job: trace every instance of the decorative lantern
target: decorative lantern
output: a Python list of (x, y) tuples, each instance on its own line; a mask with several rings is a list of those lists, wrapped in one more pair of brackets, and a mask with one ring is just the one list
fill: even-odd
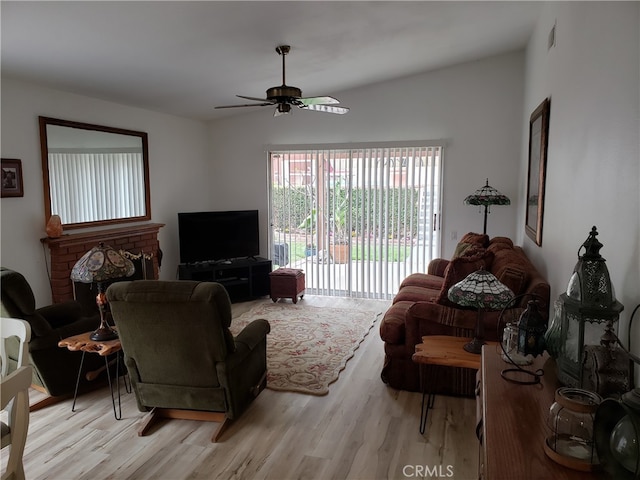
[(535, 357), (542, 354), (545, 349), (545, 342), (544, 335), (547, 328), (547, 323), (540, 313), (538, 307), (538, 302), (530, 299), (525, 310), (521, 315), (518, 324), (518, 353), (525, 356), (531, 355)]
[(560, 324), (559, 334), (561, 339), (553, 338), (558, 332), (557, 328), (547, 334), (547, 342), (560, 345), (556, 358), (558, 380), (565, 385), (575, 387), (583, 387), (583, 366), (585, 355), (585, 346), (599, 345), (606, 336), (606, 328), (613, 329), (624, 306), (617, 301), (604, 259), (599, 252), (603, 245), (595, 238), (598, 234), (595, 225), (583, 245), (585, 251), (582, 256), (578, 255), (578, 260), (568, 284), (567, 291), (560, 296), (561, 308), (556, 308), (556, 314), (561, 317), (553, 320), (552, 325)]
[[(619, 401), (612, 398), (604, 400), (596, 411), (594, 423), (594, 438), (597, 452), (603, 468), (616, 480), (640, 480), (640, 388), (636, 388), (621, 396)], [(640, 365), (640, 358), (625, 348), (616, 337), (619, 347), (618, 356), (627, 358)], [(631, 341), (631, 327), (635, 313), (640, 309), (640, 304), (634, 308), (629, 321), (629, 333)]]
[(603, 468), (617, 480), (640, 480), (640, 387), (621, 396), (621, 400), (605, 399), (597, 410), (594, 423), (594, 433), (596, 449)]
[(562, 387), (555, 392), (555, 402), (550, 408), (547, 423), (553, 433), (546, 441), (544, 447), (545, 453), (554, 461), (569, 468), (582, 471), (591, 471), (599, 464), (597, 452), (594, 441), (594, 417), (602, 399), (597, 393), (575, 388)]
[[(547, 328), (547, 322), (540, 313), (539, 308), (539, 304), (537, 300), (531, 300), (527, 302), (527, 307), (520, 315), (517, 322), (507, 323), (503, 331), (502, 350), (502, 357), (505, 362), (517, 365), (529, 365), (533, 363), (534, 357), (542, 354), (546, 348), (544, 336)], [(519, 298), (525, 295), (521, 295), (513, 299)]]
[(533, 357), (530, 355), (524, 356), (518, 352), (518, 327), (517, 323), (507, 323), (503, 331), (502, 348), (502, 352), (501, 357), (505, 362), (517, 365), (531, 365), (533, 362)]

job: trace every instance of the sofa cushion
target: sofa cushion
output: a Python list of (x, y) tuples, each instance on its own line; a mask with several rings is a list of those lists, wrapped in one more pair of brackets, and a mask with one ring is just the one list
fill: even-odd
[(469, 274), (482, 269), (489, 270), (493, 259), (493, 253), (483, 249), (473, 256), (465, 256), (456, 258), (452, 260), (446, 270), (444, 280), (440, 291), (436, 299), (436, 303), (449, 306), (460, 307), (452, 302), (448, 299), (448, 291), (452, 286), (466, 278)]
[(413, 273), (406, 277), (402, 282), (400, 286), (400, 290), (407, 286), (417, 286), (425, 288), (437, 289), (439, 291), (442, 285), (443, 277), (421, 273)]
[(394, 304), (399, 302), (406, 301), (413, 302), (424, 301), (433, 302), (438, 297), (440, 290), (438, 287), (432, 288), (414, 285), (407, 285), (399, 290), (393, 301)]
[(513, 248), (513, 242), (510, 238), (506, 237), (494, 237), (490, 240), (489, 244), (488, 249), (493, 245), (499, 244), (503, 244), (509, 248)]

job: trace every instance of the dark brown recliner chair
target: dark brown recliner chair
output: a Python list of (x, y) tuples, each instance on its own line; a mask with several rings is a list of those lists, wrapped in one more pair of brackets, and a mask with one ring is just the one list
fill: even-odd
[[(31, 288), (23, 275), (10, 269), (0, 267), (0, 312), (2, 316), (22, 319), (30, 323), (32, 335), (29, 345), (30, 364), (33, 368), (33, 386), (51, 396), (31, 407), (32, 411), (45, 406), (74, 393), (82, 353), (72, 352), (65, 348), (58, 347), (58, 343), (61, 339), (97, 329), (99, 317), (82, 317), (82, 308), (79, 303), (72, 301), (39, 308), (35, 308), (35, 299)], [(85, 359), (83, 371), (98, 371), (104, 368), (104, 359), (96, 355), (88, 355)], [(9, 339), (7, 349), (11, 371), (16, 368), (19, 345)], [(85, 390), (93, 386), (82, 374), (80, 378), (80, 389)]]
[(266, 336), (270, 329), (269, 323), (263, 319), (253, 321), (234, 338), (229, 330), (232, 317), (229, 296), (221, 284), (209, 282), (142, 280), (113, 283), (107, 290), (107, 297), (122, 345), (127, 367), (140, 411), (150, 411), (138, 433), (143, 436), (157, 417), (182, 418), (214, 421), (221, 423), (211, 439), (216, 441), (229, 421), (239, 416), (266, 385)]

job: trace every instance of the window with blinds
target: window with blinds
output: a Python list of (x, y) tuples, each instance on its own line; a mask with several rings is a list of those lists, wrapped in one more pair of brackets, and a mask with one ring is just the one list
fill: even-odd
[(307, 292), (321, 295), (348, 296), (389, 299), (395, 294), (402, 279), (414, 272), (426, 272), (428, 262), (440, 254), (440, 207), (443, 146), (428, 144), (384, 145), (330, 148), (298, 149), (275, 148), (270, 151), (270, 198), (272, 259), (276, 265), (305, 270)]

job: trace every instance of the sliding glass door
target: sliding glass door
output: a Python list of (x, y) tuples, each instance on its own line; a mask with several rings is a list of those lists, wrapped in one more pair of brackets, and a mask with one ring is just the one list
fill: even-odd
[(271, 247), (274, 264), (284, 267), (299, 268), (305, 270), (307, 292), (312, 294), (374, 298), (391, 298), (404, 277), (413, 272), (425, 272), (429, 261), (440, 254), (440, 215), (442, 147), (432, 145), (364, 145), (357, 148), (289, 149), (279, 148), (269, 152), (270, 176)]

